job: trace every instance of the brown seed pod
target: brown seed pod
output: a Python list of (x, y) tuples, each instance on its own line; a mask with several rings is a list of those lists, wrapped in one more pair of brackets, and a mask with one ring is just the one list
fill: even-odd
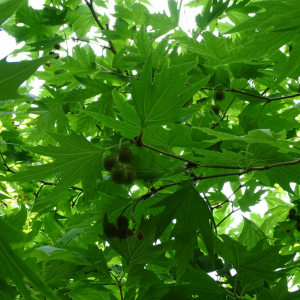
[(290, 229), (286, 229), (285, 231), (288, 235), (290, 233)]
[(139, 240), (142, 240), (144, 238), (144, 234), (140, 231), (136, 234), (136, 238)]
[(133, 235), (133, 230), (129, 229), (128, 228), (126, 233), (127, 237), (129, 237)]

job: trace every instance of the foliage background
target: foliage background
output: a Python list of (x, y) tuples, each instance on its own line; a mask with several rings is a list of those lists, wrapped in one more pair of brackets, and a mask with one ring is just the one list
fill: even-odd
[[(300, 299), (300, 291), (288, 292), (288, 282), (296, 291), (300, 278), (298, 258), (299, 238), (298, 223), (287, 216), (292, 207), (299, 211), (299, 77), (299, 30), (300, 26), (298, 1), (215, 1), (168, 1), (168, 12), (150, 12), (150, 1), (116, 0), (112, 16), (108, 13), (106, 0), (45, 0), (43, 9), (34, 9), (24, 0), (1, 0), (0, 5), (0, 27), (19, 43), (8, 59), (0, 60), (0, 145), (1, 157), (0, 212), (0, 299), (194, 299)], [(131, 185), (116, 185), (102, 166), (102, 161), (107, 155), (116, 154), (121, 145), (128, 145), (135, 155), (131, 166), (137, 170), (137, 180)], [(126, 239), (108, 238), (103, 234), (103, 223), (115, 221), (120, 214), (126, 215), (135, 234)], [(182, 19), (190, 8), (195, 14), (195, 28), (182, 29)], [(31, 93), (37, 79), (44, 82), (37, 96)], [(217, 91), (225, 91), (225, 99), (217, 102), (212, 95)], [(269, 210), (264, 214), (253, 212), (265, 202)], [(240, 223), (233, 221), (237, 213), (244, 216)], [(143, 233), (143, 239), (135, 238), (138, 231)]]

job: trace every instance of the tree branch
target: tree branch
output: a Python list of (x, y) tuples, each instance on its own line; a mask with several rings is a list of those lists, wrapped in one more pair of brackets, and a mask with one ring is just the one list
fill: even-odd
[[(93, 7), (93, 0), (90, 0), (90, 2), (87, 1), (89, 0), (85, 0), (85, 2), (88, 7), (93, 15), (96, 22), (101, 30), (104, 31), (105, 29), (104, 27), (99, 20), (95, 11)], [(110, 49), (115, 55), (117, 52), (112, 42), (110, 41), (108, 41), (108, 42), (110, 46), (111, 47), (107, 49)]]
[(225, 173), (221, 174), (217, 174), (205, 176), (200, 175), (200, 176), (194, 178), (194, 181), (207, 179), (212, 178), (228, 176), (232, 176), (236, 175), (240, 176), (246, 173), (253, 171), (260, 171), (267, 170), (271, 168), (287, 165), (294, 165), (300, 163), (300, 158), (295, 159), (297, 160), (285, 162), (269, 165), (264, 166), (260, 167), (251, 167), (246, 170), (239, 172)]

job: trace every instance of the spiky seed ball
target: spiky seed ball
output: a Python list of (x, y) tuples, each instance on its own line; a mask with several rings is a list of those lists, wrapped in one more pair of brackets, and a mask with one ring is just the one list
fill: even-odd
[(118, 227), (117, 230), (117, 237), (121, 239), (126, 239), (127, 237), (127, 228), (125, 227)]
[(126, 168), (127, 170), (127, 174), (126, 179), (124, 183), (129, 185), (130, 184), (131, 184), (135, 181), (136, 177), (136, 172), (134, 168), (130, 166), (127, 166)]
[(142, 240), (144, 238), (144, 234), (140, 231), (136, 234), (136, 238), (139, 240)]
[(295, 218), (296, 222), (299, 223), (300, 223), (300, 215), (296, 215)]
[(119, 162), (125, 164), (126, 164), (130, 163), (133, 159), (133, 154), (132, 150), (128, 147), (124, 146), (119, 149)]
[(285, 231), (288, 235), (290, 233), (290, 229), (286, 229)]
[(298, 229), (296, 230), (300, 232), (300, 223), (297, 223), (296, 229)]
[(117, 164), (118, 166), (118, 160), (117, 156), (113, 155), (110, 155), (106, 157), (105, 158), (103, 161), (103, 166), (106, 171), (111, 171)]
[(113, 167), (110, 174), (111, 174), (111, 177), (112, 181), (118, 184), (125, 184), (123, 183), (127, 182), (127, 170), (126, 166), (122, 165), (115, 165), (117, 166)]
[(220, 107), (217, 105), (212, 105), (211, 107), (213, 111), (216, 115), (219, 115), (220, 111)]
[(133, 230), (129, 229), (128, 228), (126, 233), (128, 238), (129, 237), (133, 235)]
[(59, 44), (55, 44), (54, 47), (54, 49), (59, 50), (61, 49), (59, 48), (61, 48)]
[(128, 228), (129, 224), (129, 221), (127, 217), (123, 216), (119, 216), (117, 220), (117, 226), (119, 227), (123, 227)]
[(104, 226), (103, 231), (104, 229), (104, 234), (109, 238), (113, 238), (117, 236), (117, 228), (115, 224), (112, 223), (108, 223)]
[(219, 101), (220, 102), (224, 100), (225, 98), (225, 92), (223, 91), (215, 91), (213, 95), (213, 99), (216, 101)]

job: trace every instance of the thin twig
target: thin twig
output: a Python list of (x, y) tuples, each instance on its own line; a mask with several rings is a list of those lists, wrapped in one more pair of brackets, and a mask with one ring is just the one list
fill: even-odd
[(167, 153), (158, 149), (152, 147), (143, 143), (141, 143), (141, 147), (142, 146), (149, 149), (162, 154), (168, 156), (169, 156), (182, 161), (193, 164), (194, 165), (199, 166), (199, 164), (191, 161), (187, 159), (185, 159), (181, 157)]
[(96, 124), (96, 127), (100, 130), (98, 131), (102, 131), (102, 130), (99, 125)]
[[(86, 0), (85, 1), (85, 2), (88, 7), (93, 15), (96, 22), (101, 30), (104, 31), (105, 29), (104, 27), (99, 20), (93, 6), (93, 0), (89, 0), (91, 1), (89, 2)], [(109, 50), (110, 49), (115, 55), (117, 52), (112, 42), (110, 41), (108, 41), (108, 42), (110, 46)]]
[(118, 288), (119, 286), (121, 300), (124, 300), (122, 290), (122, 286), (120, 283), (119, 285)]
[(1, 202), (7, 209), (8, 205), (2, 200), (1, 201)]
[(230, 201), (228, 200), (242, 187), (244, 186), (241, 184), (240, 184), (238, 188), (224, 201), (218, 205), (212, 208), (213, 209), (215, 209), (222, 206), (224, 204)]
[(220, 221), (216, 226), (217, 227), (223, 222), (230, 216), (235, 212), (241, 209), (239, 208), (235, 210), (234, 210), (231, 212)]
[(16, 172), (10, 168), (7, 164), (1, 151), (0, 152), (3, 162), (3, 165), (6, 167), (7, 171), (12, 173), (15, 174)]
[(45, 185), (46, 184), (42, 184), (38, 191), (35, 195), (35, 199), (37, 199), (39, 195), (39, 194)]

